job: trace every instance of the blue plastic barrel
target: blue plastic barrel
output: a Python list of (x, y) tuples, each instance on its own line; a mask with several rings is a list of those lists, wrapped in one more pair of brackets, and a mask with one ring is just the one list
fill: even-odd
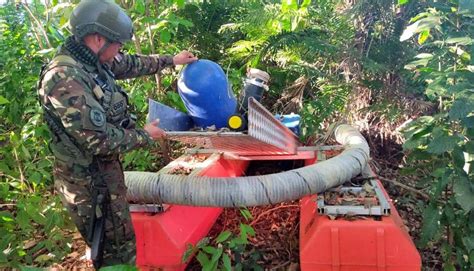
[(227, 78), (221, 67), (216, 63), (212, 61), (202, 59), (187, 65), (182, 72), (178, 81), (178, 87), (179, 93), (188, 111), (196, 126), (204, 128), (214, 125), (218, 128), (226, 127), (228, 118), (235, 113), (237, 102), (229, 87)]

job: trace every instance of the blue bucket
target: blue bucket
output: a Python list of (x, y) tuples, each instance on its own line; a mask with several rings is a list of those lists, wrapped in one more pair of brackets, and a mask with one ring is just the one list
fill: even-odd
[(198, 60), (186, 66), (180, 75), (178, 82), (178, 90), (190, 117), (198, 127), (205, 128), (214, 125), (218, 129), (227, 126), (227, 121), (230, 116), (235, 113), (237, 102), (229, 86), (227, 78), (221, 67), (215, 62), (208, 60)]

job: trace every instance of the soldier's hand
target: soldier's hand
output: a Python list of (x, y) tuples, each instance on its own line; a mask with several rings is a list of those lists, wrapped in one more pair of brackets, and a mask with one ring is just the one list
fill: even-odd
[(144, 130), (155, 140), (164, 138), (166, 137), (166, 133), (160, 128), (158, 127), (159, 121), (158, 119), (149, 123), (144, 126)]
[(185, 50), (184, 50), (182, 51), (173, 57), (173, 63), (174, 65), (178, 65), (187, 64), (195, 61), (199, 59), (192, 54), (192, 53)]

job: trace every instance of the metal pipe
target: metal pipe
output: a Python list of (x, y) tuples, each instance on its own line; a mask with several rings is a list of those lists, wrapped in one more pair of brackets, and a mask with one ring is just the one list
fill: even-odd
[(327, 160), (305, 167), (279, 173), (267, 175), (223, 178), (215, 177), (161, 174), (146, 172), (125, 172), (125, 181), (128, 188), (127, 199), (132, 202), (147, 203), (162, 203), (199, 206), (239, 207), (265, 205), (299, 199), (304, 196), (319, 193), (348, 181), (366, 170), (369, 159), (369, 146), (363, 136), (353, 127), (343, 124), (334, 129), (335, 139), (344, 146), (344, 151), (339, 155)]

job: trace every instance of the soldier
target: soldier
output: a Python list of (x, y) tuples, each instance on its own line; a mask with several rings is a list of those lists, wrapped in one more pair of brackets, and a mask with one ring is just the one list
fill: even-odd
[(126, 194), (123, 171), (119, 155), (136, 148), (150, 145), (154, 140), (165, 136), (164, 132), (157, 127), (157, 122), (145, 125), (144, 129), (135, 128), (134, 118), (127, 109), (128, 103), (126, 92), (117, 84), (116, 79), (124, 79), (159, 73), (163, 68), (192, 62), (198, 59), (191, 53), (184, 51), (174, 56), (156, 56), (128, 55), (120, 52), (121, 46), (132, 38), (133, 30), (131, 18), (116, 4), (110, 0), (87, 0), (79, 3), (72, 13), (70, 20), (73, 35), (67, 39), (51, 62), (42, 71), (38, 86), (40, 103), (44, 111), (44, 117), (53, 135), (50, 147), (55, 157), (54, 170), (55, 188), (58, 192), (73, 221), (91, 249), (91, 256), (95, 267), (125, 263), (134, 264), (136, 252), (134, 233), (129, 212), (129, 206), (125, 198)]

